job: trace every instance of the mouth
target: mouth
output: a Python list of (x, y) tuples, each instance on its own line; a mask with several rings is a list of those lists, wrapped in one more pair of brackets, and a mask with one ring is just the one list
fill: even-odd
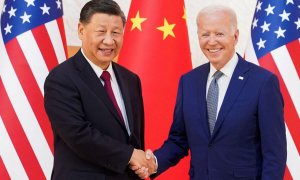
[(114, 50), (114, 49), (100, 48), (99, 49), (103, 55), (108, 56), (112, 54)]
[(208, 52), (212, 53), (216, 53), (222, 50), (223, 49), (219, 48), (217, 49), (207, 49)]

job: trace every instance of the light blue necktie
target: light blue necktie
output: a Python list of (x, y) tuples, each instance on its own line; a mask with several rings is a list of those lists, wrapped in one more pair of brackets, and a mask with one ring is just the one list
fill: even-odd
[(219, 89), (217, 81), (223, 74), (221, 71), (216, 71), (213, 76), (213, 78), (210, 84), (207, 95), (207, 105), (208, 119), (210, 131), (211, 134), (213, 134), (214, 127), (216, 122), (216, 118), (217, 112), (218, 103)]

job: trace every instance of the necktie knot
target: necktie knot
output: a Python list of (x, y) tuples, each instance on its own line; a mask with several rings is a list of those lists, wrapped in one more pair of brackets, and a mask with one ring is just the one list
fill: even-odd
[(102, 75), (100, 77), (105, 83), (109, 81), (110, 81), (110, 77), (111, 77), (109, 72), (107, 71), (103, 71)]
[(216, 81), (224, 74), (220, 71), (216, 71), (213, 76), (213, 79)]

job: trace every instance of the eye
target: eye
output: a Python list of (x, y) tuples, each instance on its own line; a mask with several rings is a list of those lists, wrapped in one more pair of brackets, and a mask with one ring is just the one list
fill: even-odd
[(105, 32), (105, 30), (102, 29), (95, 31), (100, 34), (106, 33)]
[(216, 36), (221, 37), (225, 35), (222, 33), (216, 33)]

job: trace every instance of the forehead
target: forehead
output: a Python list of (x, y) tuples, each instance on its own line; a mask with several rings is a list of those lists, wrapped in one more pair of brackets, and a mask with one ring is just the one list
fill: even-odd
[(203, 29), (218, 28), (222, 29), (231, 28), (233, 22), (232, 22), (230, 17), (228, 14), (224, 13), (211, 13), (209, 14), (203, 14), (199, 16), (197, 24), (198, 25), (198, 29)]
[(88, 24), (91, 24), (104, 26), (108, 25), (119, 26), (123, 26), (122, 18), (119, 16), (115, 15), (111, 15), (103, 13), (96, 13), (92, 15)]

